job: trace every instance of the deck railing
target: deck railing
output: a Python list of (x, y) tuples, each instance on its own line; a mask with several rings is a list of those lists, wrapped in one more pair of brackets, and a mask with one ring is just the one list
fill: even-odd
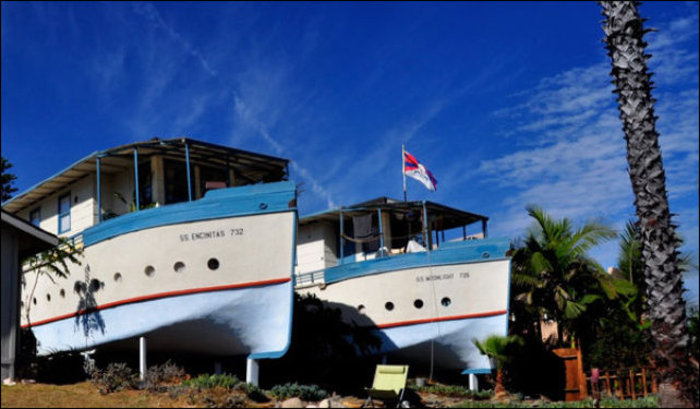
[(643, 367), (634, 371), (631, 369), (623, 369), (611, 371), (605, 371), (601, 370), (599, 373), (598, 382), (592, 382), (592, 372), (586, 373), (586, 378), (587, 386), (594, 396), (598, 393), (620, 399), (635, 399), (657, 393), (658, 387), (658, 374), (651, 368)]
[(316, 271), (297, 274), (295, 277), (295, 288), (301, 288), (306, 287), (323, 284), (325, 283), (325, 277), (324, 270), (320, 270)]

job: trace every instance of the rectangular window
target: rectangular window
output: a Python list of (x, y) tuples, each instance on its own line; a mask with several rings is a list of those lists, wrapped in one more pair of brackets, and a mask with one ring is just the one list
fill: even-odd
[(58, 233), (63, 233), (69, 231), (71, 227), (70, 209), (71, 207), (71, 197), (70, 193), (67, 194), (59, 198), (58, 211), (59, 224)]
[(40, 215), (40, 208), (38, 208), (30, 212), (29, 219), (30, 223), (38, 227), (40, 226), (40, 220), (41, 222)]

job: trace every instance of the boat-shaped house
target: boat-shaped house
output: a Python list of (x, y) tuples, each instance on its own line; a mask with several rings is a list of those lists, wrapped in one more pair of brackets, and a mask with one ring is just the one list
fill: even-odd
[[(487, 217), (427, 201), (404, 202), (383, 197), (375, 200), (310, 215), (300, 219), (297, 244), (298, 266), (295, 278), (295, 290), (301, 294), (313, 294), (330, 306), (341, 310), (343, 321), (367, 328), (381, 340), (381, 346), (375, 352), (413, 363), (430, 364), (430, 368), (471, 374), (486, 373), (492, 369), (489, 360), (477, 350), (472, 339), (481, 340), (492, 334), (506, 335), (508, 323), (510, 266), (509, 239), (487, 239)], [(445, 231), (457, 237), (445, 241)]]
[(53, 277), (42, 268), (28, 269), (23, 274), (21, 316), (22, 327), (30, 327), (37, 339), (39, 355), (68, 350), (82, 350), (128, 342), (136, 345), (136, 337), (146, 337), (149, 350), (176, 351), (225, 356), (247, 354), (252, 380), (257, 379), (257, 359), (283, 356), (290, 342), (293, 293), (292, 283), (297, 216), (295, 183), (287, 180), (288, 160), (184, 138), (133, 143), (91, 154), (5, 203), (3, 209), (72, 242), (81, 251), (78, 264), (68, 261), (68, 279)]

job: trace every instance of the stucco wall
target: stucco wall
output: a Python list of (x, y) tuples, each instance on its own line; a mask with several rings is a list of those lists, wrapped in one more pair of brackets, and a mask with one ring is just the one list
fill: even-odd
[(297, 249), (297, 255), (298, 267), (297, 272), (301, 273), (319, 270), (337, 265), (335, 234), (333, 227), (327, 223), (315, 223), (308, 225), (300, 226), (297, 237), (298, 242)]
[[(40, 215), (41, 221), (39, 227), (48, 232), (64, 237), (69, 237), (74, 235), (95, 224), (97, 219), (95, 193), (95, 179), (94, 175), (89, 175), (73, 184), (53, 194), (42, 200), (37, 204), (26, 208), (18, 212), (17, 216), (25, 220), (29, 220), (30, 212), (38, 207), (40, 210)], [(71, 225), (70, 230), (58, 234), (58, 204), (59, 198), (68, 193), (71, 195), (71, 207), (70, 211), (71, 219)]]

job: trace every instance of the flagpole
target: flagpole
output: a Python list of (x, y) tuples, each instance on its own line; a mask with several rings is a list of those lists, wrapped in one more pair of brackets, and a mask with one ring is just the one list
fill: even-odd
[(403, 144), (402, 145), (402, 166), (403, 184), (404, 202), (407, 202), (406, 184), (405, 169), (405, 148)]

